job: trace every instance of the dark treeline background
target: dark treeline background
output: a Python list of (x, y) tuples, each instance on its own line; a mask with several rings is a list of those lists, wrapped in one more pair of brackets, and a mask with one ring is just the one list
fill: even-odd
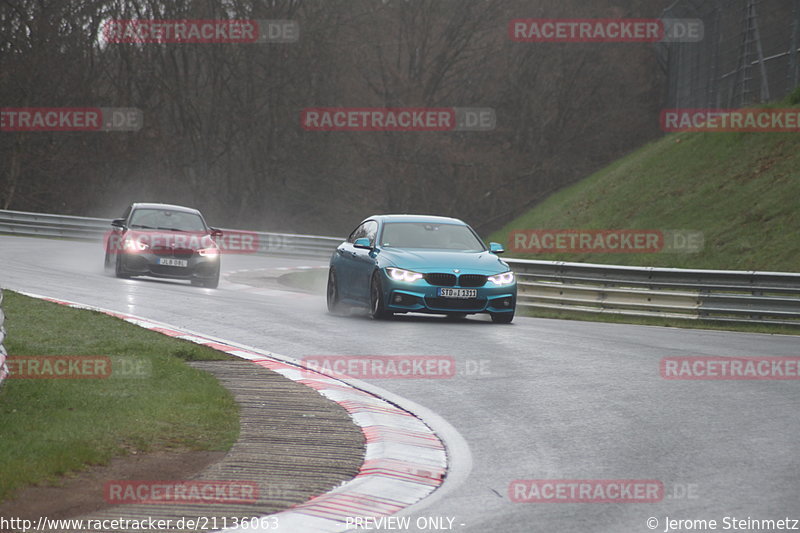
[[(389, 211), (459, 216), (486, 233), (559, 188), (581, 178), (658, 135), (658, 116), (665, 82), (652, 44), (535, 44), (510, 42), (507, 32), (509, 19), (532, 17), (659, 17), (665, 2), (649, 0), (357, 0), (261, 1), (0, 0), (0, 107), (136, 107), (144, 112), (144, 126), (139, 132), (0, 132), (0, 208), (114, 217), (131, 201), (161, 201), (199, 207), (214, 226), (342, 235), (367, 215)], [(300, 126), (301, 109), (320, 106), (373, 107), (491, 107), (497, 111), (497, 128), (491, 132), (384, 133), (306, 132)], [(110, 18), (199, 19), (290, 19), (300, 23), (300, 41), (282, 44), (100, 44), (101, 25)]]

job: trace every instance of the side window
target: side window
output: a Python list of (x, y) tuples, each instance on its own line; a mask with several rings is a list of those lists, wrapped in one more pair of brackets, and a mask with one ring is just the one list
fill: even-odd
[(363, 237), (369, 238), (371, 245), (375, 245), (376, 238), (377, 234), (378, 226), (377, 222), (373, 221), (369, 221), (364, 224), (365, 231)]
[(372, 245), (374, 245), (377, 233), (378, 225), (376, 221), (367, 221), (357, 227), (348, 238), (347, 242), (351, 244), (360, 238), (369, 238)]
[(351, 233), (347, 240), (348, 243), (354, 243), (356, 239), (360, 238), (365, 236), (365, 224), (361, 224)]

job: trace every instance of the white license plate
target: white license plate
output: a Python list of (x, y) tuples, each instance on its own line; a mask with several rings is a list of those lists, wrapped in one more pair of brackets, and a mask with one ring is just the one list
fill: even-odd
[(468, 299), (472, 299), (477, 298), (477, 289), (464, 289), (442, 288), (438, 288), (438, 296), (445, 298)]
[(188, 260), (181, 259), (165, 258), (159, 258), (158, 264), (166, 266), (187, 267), (188, 265)]

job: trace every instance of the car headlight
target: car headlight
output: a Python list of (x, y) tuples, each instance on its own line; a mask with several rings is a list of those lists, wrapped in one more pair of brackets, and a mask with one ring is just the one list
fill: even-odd
[(386, 269), (391, 279), (398, 281), (401, 281), (411, 283), (415, 282), (423, 278), (423, 274), (411, 271), (398, 268), (390, 267)]
[(218, 257), (219, 255), (219, 249), (215, 247), (210, 247), (208, 248), (198, 249), (198, 254), (202, 257)]
[(513, 271), (509, 271), (504, 273), (491, 276), (488, 277), (488, 280), (494, 284), (500, 286), (514, 284), (515, 278)]
[(125, 251), (135, 252), (142, 251), (149, 249), (149, 245), (139, 240), (134, 239), (128, 236), (123, 243), (123, 247)]

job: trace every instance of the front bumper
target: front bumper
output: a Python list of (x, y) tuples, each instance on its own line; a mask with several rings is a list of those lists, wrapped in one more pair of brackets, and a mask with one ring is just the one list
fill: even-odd
[(157, 261), (163, 256), (145, 252), (138, 253), (120, 253), (121, 267), (126, 274), (137, 276), (149, 276), (172, 279), (195, 280), (210, 280), (216, 277), (220, 266), (219, 256), (213, 256), (203, 257), (196, 253), (189, 255), (181, 255), (173, 258), (178, 259), (185, 259), (189, 264), (185, 267), (162, 265)]
[[(462, 287), (477, 290), (477, 297), (472, 299), (446, 298), (439, 296), (438, 290), (443, 287), (432, 285), (423, 279), (410, 283), (397, 281), (387, 276), (384, 270), (382, 287), (384, 292), (384, 299), (386, 310), (393, 312), (414, 312), (438, 314), (449, 313), (512, 313), (516, 310), (517, 288), (516, 282), (512, 284), (503, 286), (496, 286), (489, 282), (482, 287)], [(457, 285), (449, 288), (463, 288)]]

